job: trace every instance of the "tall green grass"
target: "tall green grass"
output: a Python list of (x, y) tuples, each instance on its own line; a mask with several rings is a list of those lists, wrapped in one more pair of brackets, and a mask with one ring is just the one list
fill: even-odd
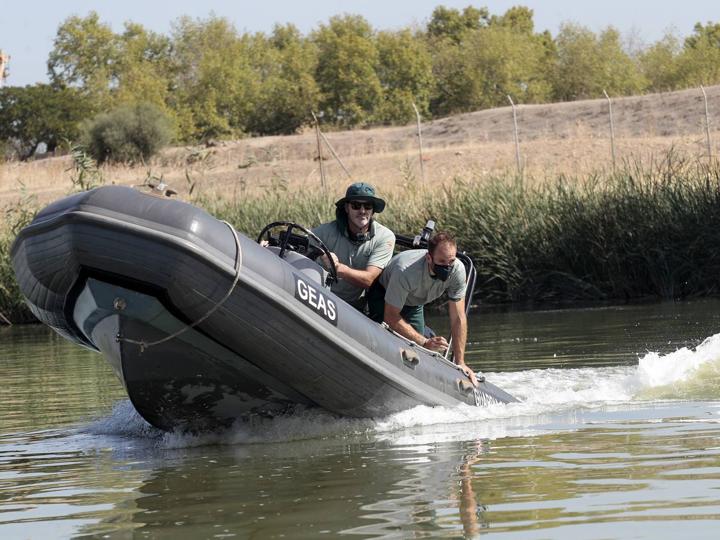
[[(428, 218), (435, 219), (438, 230), (448, 230), (456, 236), (459, 246), (474, 258), (478, 271), (477, 299), (490, 302), (523, 302), (639, 299), (645, 297), (669, 299), (720, 293), (720, 167), (684, 159), (671, 153), (664, 160), (648, 165), (628, 161), (614, 172), (597, 173), (586, 178), (560, 178), (525, 188), (512, 175), (478, 183), (458, 180), (443, 189), (416, 188), (388, 198), (387, 210), (377, 217), (394, 231), (406, 234), (418, 232)], [(314, 190), (303, 193), (285, 194), (272, 193), (247, 201), (204, 201), (210, 210), (253, 238), (269, 220), (290, 219), (311, 226), (332, 218), (336, 195)]]
[[(510, 175), (480, 182), (456, 180), (441, 188), (410, 186), (400, 194), (389, 196), (386, 211), (377, 218), (398, 233), (416, 234), (430, 217), (436, 221), (438, 230), (447, 230), (456, 235), (459, 246), (474, 258), (478, 271), (477, 299), (486, 302), (521, 302), (611, 300), (618, 301), (648, 297), (671, 299), (720, 293), (720, 166), (716, 163), (708, 166), (670, 154), (652, 165), (626, 162), (614, 172), (597, 173), (586, 178), (559, 177), (553, 181), (523, 185)], [(265, 224), (277, 220), (291, 220), (310, 227), (334, 218), (334, 201), (342, 195), (315, 188), (291, 193), (282, 188), (274, 188), (259, 196), (240, 195), (236, 198), (197, 196), (195, 202), (254, 239)], [(6, 317), (19, 317), (25, 313), (9, 266), (9, 245), (16, 232), (29, 217), (28, 211), (14, 215), (15, 225), (0, 233), (0, 310)]]
[(628, 162), (618, 172), (581, 179), (560, 178), (554, 183), (523, 190), (517, 183), (500, 180), (481, 187), (457, 184), (435, 200), (431, 207), (441, 227), (455, 232), (461, 245), (476, 259), (479, 277), (479, 298), (493, 301), (516, 301), (628, 299), (651, 296), (666, 299), (713, 294), (720, 292), (720, 168), (716, 165), (710, 167), (672, 157), (649, 168)]
[(2, 209), (4, 227), (0, 228), (0, 324), (7, 324), (11, 322), (29, 322), (35, 319), (24, 301), (14, 276), (14, 272), (11, 264), (10, 251), (12, 243), (19, 232), (23, 227), (31, 222), (38, 209), (35, 197), (21, 188), (18, 200)]

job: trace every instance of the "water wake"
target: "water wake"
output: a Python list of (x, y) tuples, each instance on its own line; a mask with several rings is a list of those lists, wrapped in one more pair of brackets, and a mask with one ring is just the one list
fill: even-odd
[(637, 396), (642, 399), (720, 399), (720, 333), (708, 338), (694, 350), (683, 348), (669, 354), (662, 356), (655, 353), (649, 353), (641, 359), (638, 368), (638, 375), (643, 385)]
[(537, 419), (545, 415), (571, 414), (575, 411), (647, 403), (658, 400), (689, 399), (700, 400), (720, 398), (720, 333), (708, 338), (694, 350), (683, 348), (665, 355), (650, 352), (639, 358), (638, 366), (565, 369), (540, 369), (517, 372), (486, 373), (487, 379), (519, 398), (522, 402), (505, 405), (500, 404), (479, 408), (464, 405), (452, 408), (419, 406), (378, 420), (344, 419), (321, 411), (298, 408), (291, 414), (271, 419), (253, 418), (239, 421), (230, 429), (220, 433), (198, 435), (162, 432), (148, 425), (135, 411), (129, 401), (120, 402), (108, 417), (97, 420), (82, 430), (86, 433), (144, 440), (153, 446), (165, 449), (185, 448), (213, 444), (238, 444), (282, 442), (332, 437), (375, 436), (431, 426), (436, 441), (444, 425), (449, 432), (456, 433), (458, 424), (465, 430), (482, 428), (482, 437), (496, 438), (537, 424)]

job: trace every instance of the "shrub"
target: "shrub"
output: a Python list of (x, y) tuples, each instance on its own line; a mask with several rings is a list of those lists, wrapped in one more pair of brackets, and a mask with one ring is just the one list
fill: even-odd
[(101, 114), (95, 117), (86, 128), (85, 143), (89, 153), (99, 164), (106, 161), (123, 162), (144, 162), (172, 140), (173, 130), (170, 120), (160, 109), (153, 105), (144, 103), (128, 106), (124, 106), (107, 113)]
[(71, 182), (75, 191), (86, 191), (102, 185), (105, 183), (102, 173), (98, 168), (94, 159), (88, 155), (84, 148), (80, 146), (74, 146), (71, 150), (73, 164), (67, 171), (71, 172), (70, 177)]
[(3, 216), (4, 226), (0, 230), (0, 326), (11, 322), (28, 322), (33, 321), (34, 317), (25, 303), (14, 275), (10, 253), (12, 244), (20, 230), (31, 222), (38, 210), (36, 197), (28, 193), (23, 185), (19, 200), (0, 208), (0, 212)]

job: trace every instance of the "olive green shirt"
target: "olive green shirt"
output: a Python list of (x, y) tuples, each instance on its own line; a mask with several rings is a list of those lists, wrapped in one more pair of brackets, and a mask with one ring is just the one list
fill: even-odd
[[(337, 221), (322, 224), (312, 230), (337, 257), (340, 262), (354, 269), (364, 270), (369, 266), (373, 266), (383, 269), (388, 263), (392, 257), (395, 244), (395, 236), (392, 231), (373, 219), (370, 226), (367, 241), (351, 241), (346, 227), (339, 227)], [(362, 309), (366, 301), (365, 292), (366, 290), (341, 279), (331, 287), (332, 292), (358, 309)]]
[(386, 267), (380, 277), (380, 282), (386, 289), (385, 302), (399, 309), (405, 306), (420, 306), (428, 303), (440, 297), (446, 291), (451, 301), (464, 300), (466, 289), (466, 275), (465, 268), (461, 261), (456, 259), (452, 270), (446, 282), (434, 278), (430, 275), (426, 258), (427, 250), (416, 249), (405, 251), (395, 256)]

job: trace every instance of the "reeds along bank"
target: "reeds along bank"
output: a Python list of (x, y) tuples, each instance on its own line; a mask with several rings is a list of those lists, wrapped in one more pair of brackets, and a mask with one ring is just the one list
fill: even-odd
[[(459, 245), (474, 258), (478, 271), (477, 302), (522, 302), (607, 300), (623, 301), (648, 297), (668, 299), (720, 293), (720, 178), (720, 166), (671, 156), (653, 165), (628, 162), (613, 172), (599, 173), (580, 178), (560, 177), (548, 183), (519, 183), (511, 174), (480, 182), (457, 181), (438, 187), (389, 194), (387, 210), (381, 216), (383, 223), (401, 234), (418, 231), (429, 217), (436, 220), (438, 229), (448, 230), (456, 235)], [(238, 200), (198, 195), (195, 202), (220, 218), (230, 221), (239, 231), (254, 238), (267, 222), (285, 218), (311, 227), (332, 218), (335, 194), (318, 190), (291, 193), (272, 191)], [(26, 207), (21, 211), (7, 211), (6, 225), (0, 234), (0, 312), (11, 321), (31, 320), (15, 285), (8, 251), (17, 229), (31, 219), (34, 209)]]

